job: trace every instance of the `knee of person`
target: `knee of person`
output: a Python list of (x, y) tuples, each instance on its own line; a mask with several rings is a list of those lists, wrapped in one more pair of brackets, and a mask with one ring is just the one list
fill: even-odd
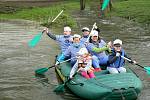
[(113, 68), (107, 68), (107, 70), (108, 70), (110, 74), (115, 74), (119, 73), (117, 69)]
[(120, 73), (126, 73), (126, 69), (122, 69), (121, 71), (120, 69)]

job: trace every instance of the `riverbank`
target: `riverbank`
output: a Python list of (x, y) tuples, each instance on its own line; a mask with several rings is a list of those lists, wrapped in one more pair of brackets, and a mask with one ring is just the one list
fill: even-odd
[(150, 25), (150, 9), (149, 11), (150, 7), (150, 0), (117, 0), (113, 2), (113, 8), (110, 14), (108, 15), (112, 16), (116, 16), (126, 18), (126, 19), (134, 21), (145, 25)]
[[(73, 10), (79, 9), (79, 2), (76, 2), (80, 0), (68, 1), (62, 1), (56, 0), (54, 3), (54, 0), (49, 0), (51, 1), (26, 1), (28, 2), (23, 1), (13, 2), (15, 1), (9, 2), (0, 2), (1, 5), (3, 5), (3, 7), (1, 6), (2, 10), (3, 8), (3, 13), (1, 10), (0, 14), (0, 18), (1, 20), (12, 19), (23, 19), (35, 21), (39, 22), (42, 25), (47, 27), (51, 27), (52, 24), (50, 23), (61, 10), (64, 10), (64, 13), (53, 23), (53, 27), (58, 27), (68, 25), (75, 28), (76, 27), (77, 27), (76, 21), (72, 18), (71, 14)], [(57, 2), (58, 1), (60, 2)], [(15, 5), (16, 4), (18, 5)]]
[[(70, 27), (75, 28), (79, 27), (77, 25), (76, 19), (71, 14), (75, 11), (81, 12), (79, 11), (80, 7), (80, 0), (72, 0), (74, 1), (66, 0), (62, 0), (64, 1), (58, 0), (48, 0), (50, 1), (42, 0), (35, 1), (33, 0), (31, 1), (6, 1), (0, 1), (0, 19), (23, 19), (36, 21), (40, 23), (42, 25), (47, 27), (51, 27), (58, 28), (67, 25), (72, 26)], [(150, 0), (113, 0), (113, 8), (111, 12), (107, 13), (107, 18), (114, 17), (119, 17), (127, 19), (139, 23), (143, 26), (149, 26), (150, 22), (150, 10), (149, 12), (150, 4)], [(99, 4), (99, 0), (87, 2), (89, 1), (87, 0), (86, 7), (85, 11), (83, 12), (89, 13), (87, 10), (87, 8), (91, 8), (95, 7), (94, 11), (97, 12), (99, 12), (97, 8), (97, 7)], [(53, 22), (53, 25), (50, 23), (52, 20), (63, 8), (64, 12), (54, 24)], [(92, 15), (96, 17), (98, 16), (96, 15)]]

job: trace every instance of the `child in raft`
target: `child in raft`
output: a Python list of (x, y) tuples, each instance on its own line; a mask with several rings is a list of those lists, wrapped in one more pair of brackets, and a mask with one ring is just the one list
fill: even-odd
[(94, 68), (92, 66), (92, 58), (90, 54), (88, 52), (86, 48), (81, 48), (78, 53), (77, 61), (71, 70), (70, 75), (70, 77), (71, 79), (76, 72), (80, 72), (82, 76), (86, 78), (87, 79), (94, 78), (95, 77), (94, 72)]

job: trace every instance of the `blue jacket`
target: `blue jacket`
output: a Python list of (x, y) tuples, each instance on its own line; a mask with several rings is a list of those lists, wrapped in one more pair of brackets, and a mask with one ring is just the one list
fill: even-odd
[(88, 51), (90, 52), (92, 56), (94, 55), (98, 57), (98, 58), (102, 58), (106, 56), (107, 56), (105, 52), (106, 51), (103, 51), (99, 53), (93, 51), (93, 48), (98, 47), (96, 48), (101, 48), (106, 46), (106, 42), (105, 44), (104, 40), (101, 39), (99, 43), (97, 45), (93, 43), (89, 43), (87, 46)]
[(123, 56), (124, 58), (125, 54), (125, 52), (122, 48), (121, 51), (121, 55), (118, 57), (116, 57), (116, 53), (114, 49), (112, 49), (112, 53), (113, 54), (109, 55), (109, 67), (120, 68), (118, 67), (123, 67), (125, 64), (125, 60), (120, 56)]
[(74, 46), (73, 44), (70, 46), (69, 47), (64, 53), (65, 58), (66, 58), (70, 57), (75, 59), (71, 59), (71, 61), (76, 61), (78, 59), (75, 58), (77, 55), (77, 51), (78, 53), (80, 49), (86, 46), (83, 46), (85, 45), (79, 44), (78, 46)]
[(80, 43), (83, 44), (87, 41), (88, 37), (89, 36), (84, 36), (80, 39)]
[(69, 41), (73, 38), (72, 37), (71, 35), (66, 36), (64, 35), (55, 35), (51, 33), (46, 34), (51, 38), (55, 40), (59, 43), (61, 50), (62, 53), (64, 53), (68, 47), (72, 44), (72, 41)]

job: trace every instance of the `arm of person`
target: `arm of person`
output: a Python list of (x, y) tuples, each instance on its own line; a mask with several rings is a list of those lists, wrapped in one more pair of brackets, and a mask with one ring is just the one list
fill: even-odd
[(92, 50), (94, 52), (99, 53), (103, 51), (109, 50), (109, 47), (107, 46), (105, 46), (101, 48), (93, 47)]
[(108, 60), (109, 64), (110, 64), (116, 61), (118, 56), (114, 55), (116, 54), (111, 54), (110, 56), (109, 54), (109, 59)]
[(47, 32), (47, 34), (51, 39), (56, 40), (56, 35), (52, 34), (51, 32)]
[(89, 69), (92, 65), (92, 60), (89, 60), (89, 61), (84, 69), (87, 71), (88, 69), (89, 71)]

